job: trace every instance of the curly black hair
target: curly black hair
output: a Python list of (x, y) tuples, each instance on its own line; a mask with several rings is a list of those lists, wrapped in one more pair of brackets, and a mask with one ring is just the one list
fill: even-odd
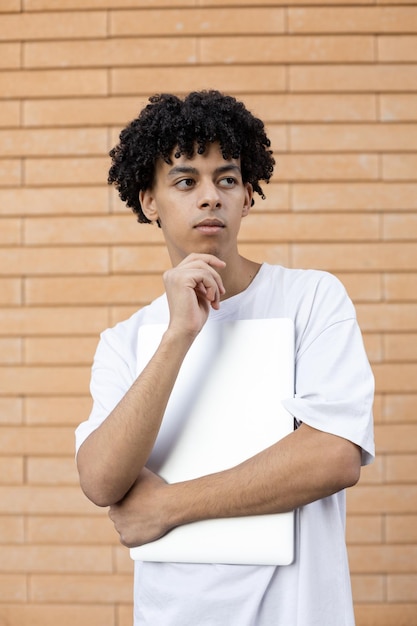
[(151, 188), (154, 181), (155, 164), (159, 158), (170, 164), (172, 155), (177, 159), (181, 154), (191, 159), (195, 153), (203, 154), (208, 143), (219, 142), (224, 159), (240, 158), (243, 182), (251, 184), (255, 192), (265, 198), (263, 191), (259, 184), (260, 179), (268, 182), (272, 175), (275, 163), (270, 148), (270, 141), (266, 135), (263, 122), (248, 111), (243, 103), (230, 96), (215, 90), (191, 92), (183, 99), (171, 94), (157, 94), (149, 98), (149, 103), (140, 113), (120, 134), (120, 142), (109, 153), (112, 160), (107, 183), (115, 185), (120, 197), (135, 213), (139, 222), (150, 223), (149, 219), (144, 215), (139, 199), (139, 191)]

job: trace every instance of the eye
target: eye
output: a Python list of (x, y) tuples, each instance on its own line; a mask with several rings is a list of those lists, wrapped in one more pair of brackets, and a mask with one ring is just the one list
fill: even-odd
[(234, 177), (228, 176), (223, 178), (219, 181), (219, 184), (223, 187), (229, 188), (234, 186), (237, 182), (237, 181)]
[(192, 188), (195, 184), (193, 179), (191, 178), (184, 178), (175, 183), (175, 186), (179, 189), (184, 190)]

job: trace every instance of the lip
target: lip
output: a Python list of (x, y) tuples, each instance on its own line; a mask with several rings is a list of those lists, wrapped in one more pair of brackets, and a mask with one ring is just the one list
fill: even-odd
[(224, 223), (218, 219), (204, 219), (196, 224), (194, 227), (198, 231), (206, 233), (217, 233), (225, 227)]

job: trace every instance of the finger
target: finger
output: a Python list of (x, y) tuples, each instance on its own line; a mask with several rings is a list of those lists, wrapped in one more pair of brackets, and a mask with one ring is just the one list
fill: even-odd
[(226, 263), (215, 255), (204, 253), (192, 253), (186, 257), (177, 267), (183, 266), (189, 263), (193, 263), (200, 260), (210, 266), (219, 268), (220, 269), (225, 267)]
[(220, 301), (220, 297), (221, 293), (224, 293), (224, 287), (222, 290), (222, 285), (219, 285), (215, 279), (214, 281), (211, 275), (202, 275), (202, 280), (196, 283), (195, 288), (196, 292), (204, 297), (211, 305), (217, 305)]

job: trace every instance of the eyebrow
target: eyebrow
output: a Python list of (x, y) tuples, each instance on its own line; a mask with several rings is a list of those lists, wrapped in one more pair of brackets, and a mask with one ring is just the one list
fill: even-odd
[[(168, 177), (174, 177), (180, 174), (186, 174), (197, 175), (199, 174), (199, 170), (191, 166), (181, 165), (177, 165), (172, 168), (168, 173)], [(233, 164), (226, 164), (215, 169), (215, 174), (217, 175), (228, 172), (235, 171), (241, 174), (241, 169), (237, 165)]]

